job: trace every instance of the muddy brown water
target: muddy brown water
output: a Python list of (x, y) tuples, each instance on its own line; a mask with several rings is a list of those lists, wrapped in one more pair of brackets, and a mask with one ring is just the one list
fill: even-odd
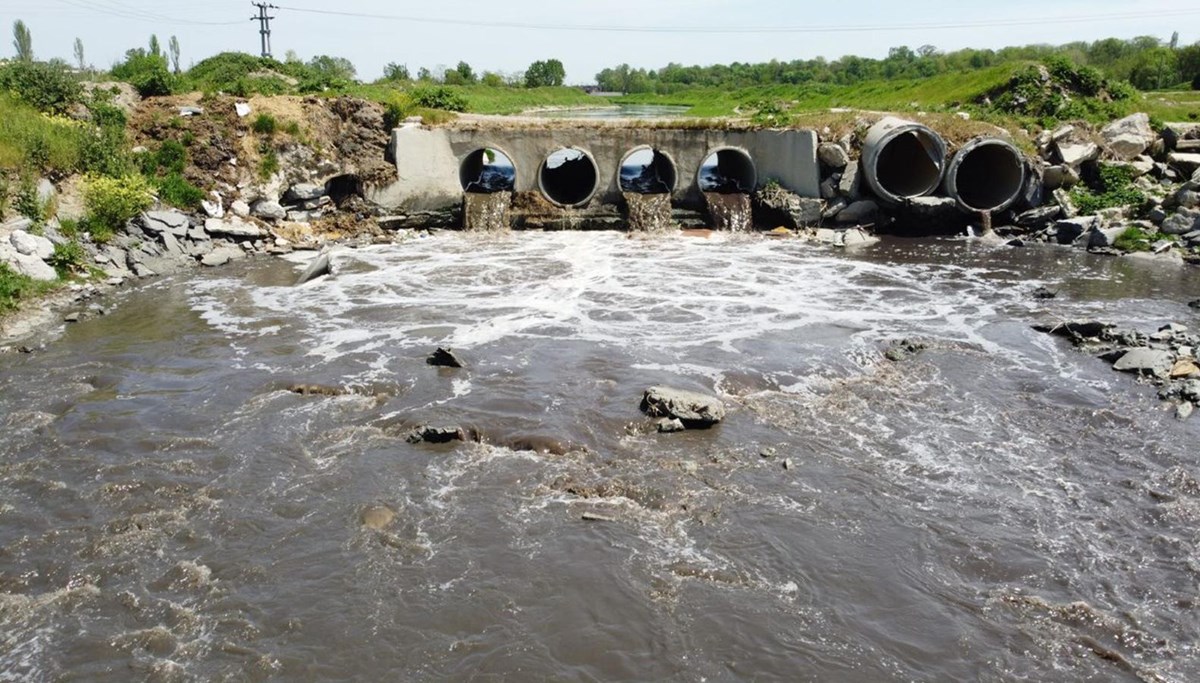
[[(73, 325), (43, 352), (0, 359), (0, 680), (801, 680), (824, 681), (1196, 680), (1200, 421), (1180, 423), (1158, 407), (1153, 390), (1028, 327), (1035, 319), (1091, 317), (1144, 328), (1170, 320), (1200, 326), (1184, 302), (1200, 293), (1198, 271), (1086, 255), (1064, 249), (1006, 249), (962, 241), (890, 241), (856, 254), (755, 236), (631, 237), (620, 233), (526, 233), (502, 235), (456, 234), (336, 254), (337, 276), (292, 288), (300, 263), (264, 262), (163, 280), (122, 293), (108, 316)], [(719, 394), (731, 409), (726, 422), (708, 432), (648, 434), (637, 408), (642, 389), (658, 382)], [(463, 426), (485, 442), (412, 446), (403, 435), (419, 424)], [(931, 349), (907, 363), (880, 360), (888, 339), (925, 338)], [(428, 366), (424, 358), (438, 345), (453, 347), (469, 365), (461, 371)], [(354, 389), (340, 396), (292, 394), (295, 382)], [(1039, 285), (1061, 290), (1058, 300), (1033, 299)]]

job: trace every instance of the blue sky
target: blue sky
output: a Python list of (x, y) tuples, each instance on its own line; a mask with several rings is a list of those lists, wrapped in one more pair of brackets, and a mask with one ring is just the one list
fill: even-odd
[[(464, 0), (443, 3), (376, 0), (275, 0), (274, 53), (279, 59), (290, 49), (305, 59), (320, 53), (350, 58), (364, 79), (378, 78), (386, 62), (406, 63), (414, 73), (422, 66), (434, 69), (466, 60), (478, 71), (520, 72), (534, 59), (562, 59), (569, 83), (590, 83), (599, 69), (623, 63), (654, 68), (668, 63), (701, 64), (840, 57), (849, 54), (882, 58), (892, 46), (932, 44), (945, 51), (966, 47), (997, 48), (1002, 46), (1152, 35), (1165, 39), (1178, 30), (1182, 45), (1200, 40), (1200, 8), (1194, 0), (1099, 0), (1056, 2), (1021, 0), (988, 3), (915, 1), (904, 3), (865, 0), (849, 3), (803, 3), (778, 0), (540, 0)], [(36, 56), (71, 58), (74, 38), (82, 38), (89, 63), (108, 67), (131, 46), (144, 46), (152, 32), (165, 44), (170, 35), (179, 36), (185, 65), (224, 50), (258, 52), (258, 34), (249, 1), (217, 0), (3, 0), (0, 17), (6, 28), (20, 18), (30, 27)], [(298, 11), (316, 10), (473, 23), (462, 25)], [(659, 32), (663, 29), (719, 29), (727, 33)], [(11, 40), (6, 35), (0, 54), (12, 55)], [(560, 27), (587, 27), (591, 30), (564, 30)]]

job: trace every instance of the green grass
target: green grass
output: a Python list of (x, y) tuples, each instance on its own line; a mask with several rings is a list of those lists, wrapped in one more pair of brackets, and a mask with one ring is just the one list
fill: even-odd
[[(440, 86), (464, 98), (466, 102), (465, 112), (484, 114), (515, 114), (535, 108), (558, 107), (606, 106), (610, 104), (609, 100), (592, 96), (576, 88), (562, 87), (529, 88), (513, 87), (497, 87), (481, 85), (462, 86)], [(383, 103), (387, 103), (416, 89), (427, 86), (398, 87), (394, 85), (371, 84), (351, 86), (348, 90), (348, 94)]]
[(0, 264), (0, 314), (8, 313), (17, 309), (22, 301), (39, 296), (56, 288), (60, 283), (56, 281), (47, 282), (37, 281), (15, 272), (6, 264)]
[(0, 169), (27, 172), (42, 172), (55, 171), (65, 173), (73, 172), (78, 168), (84, 128), (79, 124), (62, 118), (52, 118), (42, 114), (32, 107), (9, 95), (0, 93)]

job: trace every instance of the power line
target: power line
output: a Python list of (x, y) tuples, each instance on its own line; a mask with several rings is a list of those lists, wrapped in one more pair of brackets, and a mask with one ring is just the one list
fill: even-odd
[(840, 33), (886, 31), (937, 30), (973, 28), (1027, 26), (1062, 23), (1075, 23), (1200, 15), (1200, 9), (1167, 10), (1000, 20), (948, 22), (897, 23), (866, 25), (749, 26), (743, 27), (649, 26), (591, 25), (572, 25), (526, 22), (511, 22), (480, 20), (431, 18), (407, 15), (398, 15), (280, 6), (281, 10), (322, 15), (454, 26), (565, 31), (629, 33), (722, 34), (811, 33)]
[(57, 0), (61, 3), (103, 15), (148, 22), (157, 22), (184, 25), (211, 26), (223, 26), (242, 25), (240, 21), (230, 21), (224, 22), (187, 19), (181, 19), (133, 8), (129, 8), (117, 3), (111, 3), (107, 5), (98, 5), (76, 0)]

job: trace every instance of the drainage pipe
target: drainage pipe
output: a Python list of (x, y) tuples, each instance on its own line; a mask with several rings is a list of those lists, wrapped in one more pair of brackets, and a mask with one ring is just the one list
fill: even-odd
[(958, 150), (947, 165), (944, 182), (944, 188), (947, 195), (954, 199), (962, 210), (971, 213), (1004, 211), (1020, 198), (1025, 188), (1025, 160), (1015, 146), (1003, 139), (982, 137), (971, 140)]
[(706, 157), (697, 173), (697, 185), (701, 192), (713, 192), (725, 194), (752, 194), (757, 187), (757, 168), (749, 153), (743, 149), (732, 147), (723, 147), (715, 150)]
[[(618, 167), (618, 183), (621, 191), (642, 194), (670, 194), (674, 192), (677, 181), (677, 174), (675, 162), (668, 154), (649, 146), (640, 146), (629, 151), (623, 158)], [(639, 164), (634, 160), (634, 156), (641, 159), (650, 156), (649, 163)], [(639, 168), (636, 174), (626, 175), (626, 168)]]
[(942, 138), (931, 129), (921, 124), (892, 117), (885, 117), (869, 129), (864, 143), (861, 160), (864, 177), (875, 195), (885, 203), (900, 204), (906, 200), (930, 194), (940, 186), (945, 166), (946, 145)]
[(599, 172), (595, 160), (587, 150), (573, 147), (559, 149), (547, 156), (540, 166), (538, 174), (538, 188), (546, 199), (557, 206), (565, 208), (574, 208), (586, 205), (593, 197), (599, 188)]

